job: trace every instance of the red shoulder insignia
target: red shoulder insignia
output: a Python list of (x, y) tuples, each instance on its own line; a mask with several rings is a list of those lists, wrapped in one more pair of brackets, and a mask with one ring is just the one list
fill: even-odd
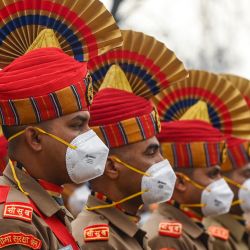
[(29, 234), (25, 234), (20, 232), (19, 233), (15, 232), (11, 232), (6, 234), (0, 235), (0, 248), (2, 248), (13, 245), (22, 245), (30, 248), (31, 249), (41, 249), (42, 243), (42, 241), (37, 238), (33, 235)]
[(84, 234), (84, 240), (85, 242), (94, 241), (107, 241), (109, 238), (109, 226), (106, 224), (97, 224), (95, 225), (89, 226), (85, 228), (84, 229), (83, 236)]
[(10, 188), (10, 186), (6, 186), (0, 185), (0, 203), (4, 203), (6, 201)]
[(168, 236), (176, 238), (179, 238), (182, 234), (182, 224), (179, 222), (163, 222), (159, 224), (159, 234), (163, 236)]
[(33, 209), (31, 205), (27, 203), (17, 202), (9, 202), (4, 204), (3, 217), (4, 218), (15, 219), (22, 220), (27, 222), (31, 222), (32, 221), (32, 217)]
[(221, 239), (226, 241), (227, 240), (229, 239), (229, 230), (226, 229), (226, 228), (218, 226), (210, 226), (208, 229), (208, 233), (214, 237), (217, 238)]

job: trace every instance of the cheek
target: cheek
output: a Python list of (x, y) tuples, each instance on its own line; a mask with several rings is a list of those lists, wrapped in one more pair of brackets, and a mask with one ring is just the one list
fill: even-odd
[(129, 169), (125, 169), (121, 172), (120, 173), (120, 178), (122, 184), (123, 182), (123, 185), (122, 189), (125, 190), (128, 195), (130, 195), (140, 191), (141, 189), (141, 185), (142, 177), (144, 177), (140, 174), (133, 171)]
[(200, 203), (201, 199), (202, 192), (203, 190), (196, 187), (191, 184), (190, 183), (187, 190), (189, 199), (191, 202), (189, 203), (197, 204), (195, 203)]
[(240, 184), (243, 184), (247, 179), (245, 176), (241, 175), (235, 175), (237, 176), (233, 177), (233, 180)]
[[(66, 124), (61, 124), (55, 128), (51, 131), (51, 134), (55, 135), (61, 139), (69, 143), (80, 134), (79, 130), (76, 130), (70, 127), (65, 125)], [(55, 141), (57, 142), (56, 139)]]
[(52, 138), (48, 138), (48, 140), (43, 144), (44, 151), (47, 157), (57, 162), (62, 160), (65, 161), (65, 156), (67, 148), (67, 146), (60, 142)]

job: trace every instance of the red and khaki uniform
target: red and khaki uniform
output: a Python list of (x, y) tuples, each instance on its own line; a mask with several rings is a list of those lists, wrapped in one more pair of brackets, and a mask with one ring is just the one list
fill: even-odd
[[(208, 230), (212, 227), (217, 227), (217, 226), (226, 228), (228, 230), (229, 236), (228, 241), (230, 245), (229, 249), (236, 250), (245, 250), (250, 249), (250, 246), (249, 235), (246, 230), (246, 226), (236, 219), (230, 214), (227, 214), (223, 215), (211, 218), (205, 218), (203, 223)], [(215, 249), (217, 250), (221, 249), (216, 243), (215, 245)]]
[[(0, 126), (15, 126), (25, 125), (37, 126), (41, 123), (81, 111), (88, 111), (92, 100), (92, 84), (88, 72), (86, 60), (112, 49), (122, 44), (122, 35), (112, 16), (105, 8), (101, 2), (92, 0), (86, 0), (82, 3), (72, 6), (73, 1), (59, 1), (47, 0), (45, 1), (29, 1), (29, 5), (22, 1), (0, 1), (1, 30), (7, 28), (10, 32), (6, 32), (3, 39), (5, 42), (0, 44), (1, 57), (0, 68), (2, 68), (0, 78)], [(15, 174), (14, 168), (12, 174), (8, 166), (0, 182), (0, 231), (0, 248), (17, 249), (44, 249), (48, 250), (59, 249), (64, 246), (68, 249), (79, 249), (70, 233), (70, 224), (72, 217), (64, 208), (59, 206), (53, 199), (40, 185), (36, 180), (16, 168), (18, 178), (12, 179)], [(10, 15), (22, 17), (10, 31), (6, 22)], [(42, 25), (29, 18), (31, 13), (39, 19), (46, 20)], [(14, 11), (7, 17), (4, 13), (10, 8)], [(14, 35), (23, 29), (22, 37)], [(22, 192), (22, 188), (29, 193), (28, 197)], [(64, 47), (68, 55), (60, 48), (60, 43)], [(18, 53), (13, 53), (13, 42)], [(16, 153), (17, 165), (20, 159)], [(64, 46), (65, 42), (69, 45), (69, 49)], [(46, 28), (46, 23), (51, 25)], [(22, 40), (26, 41), (25, 47)], [(28, 41), (34, 41), (30, 45)], [(58, 169), (52, 169), (57, 173)], [(68, 30), (67, 35), (64, 30)], [(73, 34), (78, 34), (76, 38)], [(56, 23), (60, 23), (59, 27)]]
[(149, 245), (151, 249), (158, 250), (162, 249), (181, 250), (192, 250), (213, 249), (214, 238), (210, 236), (206, 232), (204, 228), (200, 226), (180, 210), (171, 205), (165, 204), (160, 204), (158, 210), (153, 213), (153, 214), (143, 227), (144, 230), (146, 231), (149, 238)]
[[(249, 137), (248, 124), (243, 121), (250, 118), (250, 114), (246, 103), (239, 92), (232, 85), (232, 84), (219, 76), (208, 72), (195, 70), (190, 70), (188, 78), (164, 90), (153, 99), (161, 120), (161, 131), (158, 136), (162, 151), (163, 156), (168, 159), (173, 168), (178, 172), (182, 172), (182, 169), (189, 169), (190, 173), (197, 168), (209, 168), (221, 165), (225, 159), (227, 133), (230, 131), (233, 135), (241, 137)], [(209, 233), (216, 238), (211, 241), (202, 225), (198, 226), (195, 222), (178, 209), (165, 204), (160, 206), (159, 211), (154, 214), (144, 228), (149, 232), (150, 245), (154, 249), (168, 248), (175, 249), (213, 249), (212, 243), (217, 241), (221, 244), (219, 249), (228, 249), (229, 245), (228, 239), (228, 231), (224, 228), (214, 228)], [(161, 223), (173, 223), (179, 222), (180, 231), (179, 235), (174, 235), (172, 231), (176, 228), (171, 225)], [(230, 93), (235, 103), (228, 99), (228, 95), (224, 95), (225, 92)], [(190, 204), (186, 200), (185, 208), (200, 204)], [(224, 112), (224, 107), (229, 115), (225, 119)], [(239, 125), (237, 121), (241, 121), (242, 129), (238, 129)], [(240, 107), (236, 113), (235, 112), (235, 106)], [(220, 99), (220, 105), (217, 104)]]
[[(146, 234), (143, 230), (139, 229), (135, 222), (131, 221), (129, 217), (118, 208), (112, 207), (113, 208), (98, 209), (94, 211), (88, 211), (84, 209), (78, 216), (76, 220), (72, 224), (73, 236), (84, 249), (90, 249), (94, 250), (101, 249), (134, 250), (150, 249), (147, 244), (147, 239)], [(90, 194), (86, 206), (91, 207), (108, 204), (107, 203), (91, 195)]]
[(29, 196), (27, 196), (17, 189), (10, 167), (7, 166), (0, 180), (0, 248), (9, 249), (32, 249), (55, 250), (68, 246), (68, 249), (78, 249), (74, 240), (68, 230), (71, 230), (70, 222), (72, 221), (73, 217), (64, 207), (60, 206), (38, 182), (23, 171), (17, 168), (16, 169), (17, 176), (25, 191), (29, 193)]
[[(216, 217), (206, 218), (204, 220), (204, 224), (208, 230), (214, 227), (220, 226), (225, 228), (228, 230), (230, 247), (231, 250), (239, 249), (241, 250), (250, 249), (249, 239), (249, 235), (247, 232), (246, 226), (243, 219), (239, 220), (232, 214), (221, 215)], [(248, 141), (232, 137), (227, 138), (227, 157), (225, 162), (221, 166), (221, 171), (224, 172), (231, 171), (237, 169), (244, 169), (249, 163), (248, 149), (249, 145)], [(215, 241), (215, 249), (221, 249), (219, 245)], [(240, 207), (237, 209), (241, 209)]]
[[(173, 52), (168, 50), (165, 45), (159, 42), (155, 39), (140, 32), (128, 31), (122, 31), (124, 41), (122, 47), (108, 53), (103, 56), (96, 57), (88, 63), (88, 68), (92, 74), (93, 82), (95, 87), (99, 87), (92, 104), (90, 111), (91, 117), (90, 122), (90, 126), (110, 149), (119, 148), (134, 143), (138, 143), (154, 137), (159, 132), (160, 128), (157, 112), (149, 99), (172, 83), (185, 79), (188, 75), (182, 63), (176, 57)], [(126, 213), (116, 208), (101, 208), (94, 210), (94, 206), (107, 203), (90, 196), (87, 206), (92, 207), (92, 211), (83, 210), (72, 224), (73, 235), (84, 249), (117, 249), (121, 250), (130, 249), (147, 249), (146, 236), (144, 231), (140, 230), (134, 222), (130, 221)], [(132, 71), (123, 65), (129, 65), (137, 69)], [(138, 42), (143, 39), (144, 43), (138, 47)], [(157, 51), (162, 51), (160, 61)], [(133, 180), (128, 180), (128, 185), (133, 185)], [(146, 72), (148, 76), (143, 78), (140, 76)], [(142, 63), (140, 58), (144, 58), (147, 63)], [(111, 193), (103, 193), (109, 198)], [(101, 234), (104, 231), (104, 237), (98, 238)], [(149, 54), (148, 48), (155, 52)], [(103, 188), (104, 192), (106, 187), (104, 183)], [(172, 66), (166, 67), (168, 63)], [(99, 190), (91, 190), (95, 192)]]

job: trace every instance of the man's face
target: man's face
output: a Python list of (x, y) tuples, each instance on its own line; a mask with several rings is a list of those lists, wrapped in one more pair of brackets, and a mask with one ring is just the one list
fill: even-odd
[[(248, 164), (241, 168), (235, 169), (231, 171), (227, 174), (227, 177), (231, 179), (235, 182), (242, 185), (246, 180), (250, 178), (250, 164)], [(238, 200), (238, 194), (239, 188), (234, 185), (233, 185), (229, 183), (230, 187), (232, 190), (234, 194), (234, 200)], [(233, 213), (238, 213), (239, 207), (240, 206), (232, 206), (231, 211)]]
[[(46, 135), (42, 135), (42, 145), (43, 149), (41, 154), (44, 160), (48, 162), (47, 166), (44, 166), (45, 170), (51, 178), (50, 179), (57, 177), (59, 182), (65, 183), (67, 182), (71, 182), (67, 173), (66, 166), (65, 156), (66, 154), (67, 146), (51, 137)], [(46, 132), (53, 134), (69, 143), (75, 138), (79, 135), (88, 131), (89, 129), (88, 124), (90, 116), (88, 111), (81, 111), (71, 114), (46, 122), (45, 127), (49, 128)]]
[[(186, 204), (200, 204), (202, 192), (203, 190), (196, 187), (190, 182), (186, 181), (180, 182), (180, 177), (178, 177), (178, 181), (177, 180), (175, 191), (173, 197), (174, 199), (181, 200), (181, 203)], [(186, 174), (189, 178), (198, 184), (204, 187), (206, 187), (213, 182), (221, 178), (220, 170), (220, 166), (213, 166), (215, 167), (205, 168), (196, 168), (192, 170), (190, 170), (190, 174)], [(178, 176), (178, 172), (177, 171), (177, 176)], [(200, 209), (198, 209), (199, 211), (200, 213)]]
[[(146, 172), (150, 166), (163, 160), (160, 150), (160, 146), (158, 141), (155, 136), (151, 138), (140, 142), (139, 142), (121, 147), (113, 150), (111, 155), (117, 156), (119, 159), (128, 164), (143, 172)], [(137, 192), (141, 191), (141, 187), (142, 175), (131, 170), (119, 163), (115, 163), (119, 168), (119, 186), (126, 194), (126, 196), (137, 193)]]

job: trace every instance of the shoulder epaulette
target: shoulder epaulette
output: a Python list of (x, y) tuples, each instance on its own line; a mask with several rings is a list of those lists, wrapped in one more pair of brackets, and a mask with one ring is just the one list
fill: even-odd
[(159, 225), (159, 234), (163, 236), (168, 236), (176, 238), (179, 238), (182, 234), (182, 224), (179, 222), (161, 222)]
[(227, 241), (226, 240), (230, 239), (229, 238), (229, 230), (226, 229), (226, 228), (219, 226), (211, 226), (209, 227), (208, 228), (208, 233), (214, 237), (217, 238)]
[(84, 240), (85, 242), (96, 241), (108, 241), (109, 239), (109, 228), (108, 224), (97, 224), (89, 226), (88, 226), (84, 228), (83, 234), (84, 236)]

